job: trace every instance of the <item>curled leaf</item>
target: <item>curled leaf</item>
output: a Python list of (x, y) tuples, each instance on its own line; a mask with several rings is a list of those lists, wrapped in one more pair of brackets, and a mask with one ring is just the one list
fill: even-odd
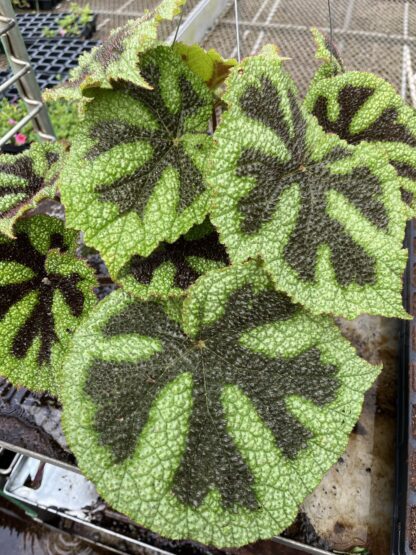
[(142, 525), (173, 539), (188, 538), (219, 547), (243, 545), (279, 533), (295, 516), (299, 505), (345, 449), (349, 433), (359, 415), (364, 394), (379, 370), (360, 359), (329, 318), (310, 315), (290, 302), (289, 298), (271, 288), (267, 277), (255, 262), (211, 272), (191, 286), (183, 311), (183, 324), (172, 318), (156, 302), (135, 300), (119, 290), (105, 299), (75, 334), (72, 350), (65, 364), (64, 411), (63, 422), (66, 436), (82, 470), (113, 508), (127, 514)]
[(374, 146), (364, 143), (352, 147), (333, 134), (326, 134), (314, 118), (307, 114), (298, 103), (294, 84), (282, 68), (282, 62), (269, 47), (260, 56), (249, 59), (233, 70), (225, 97), (230, 107), (214, 136), (216, 147), (211, 163), (212, 173), (209, 179), (213, 188), (214, 204), (212, 219), (233, 263), (260, 256), (279, 290), (285, 291), (295, 300), (316, 313), (329, 313), (353, 318), (362, 313), (407, 317), (402, 307), (401, 290), (407, 251), (402, 249), (407, 210), (401, 199), (397, 176), (382, 152)]
[(56, 190), (56, 181), (62, 161), (63, 153), (62, 147), (56, 143), (33, 143), (29, 150), (17, 155), (0, 154), (0, 233), (12, 238), (14, 237), (13, 227), (17, 219), (28, 210), (35, 207), (43, 198), (54, 198)]
[(125, 25), (113, 30), (107, 40), (101, 45), (94, 48), (80, 57), (78, 67), (71, 72), (69, 80), (62, 85), (46, 92), (43, 96), (48, 100), (56, 100), (61, 98), (71, 101), (85, 100), (82, 94), (89, 89), (104, 88), (111, 88), (114, 82), (121, 80), (130, 82), (139, 87), (151, 88), (152, 86), (141, 73), (138, 66), (139, 57), (147, 50), (157, 45), (158, 27), (162, 21), (169, 21), (179, 14), (182, 6), (186, 0), (162, 0), (155, 9), (147, 12), (140, 19), (128, 21)]
[(85, 315), (95, 303), (93, 289), (95, 282), (92, 270), (75, 256), (76, 233), (65, 231), (63, 221), (46, 216), (35, 216), (20, 220), (16, 225), (16, 239), (0, 238), (0, 355), (2, 362), (0, 374), (15, 384), (37, 391), (47, 391), (58, 395), (60, 366), (71, 335), (74, 331), (81, 317)]
[(212, 109), (212, 95), (206, 86), (169, 47), (159, 46), (141, 57), (141, 72), (152, 86), (151, 90), (138, 87), (126, 82), (119, 83), (114, 90), (100, 90), (86, 109), (85, 120), (76, 139), (61, 177), (60, 186), (68, 224), (85, 232), (85, 242), (100, 252), (111, 274), (115, 277), (121, 268), (135, 255), (147, 256), (163, 241), (172, 242), (191, 228), (193, 224), (202, 222), (207, 214), (209, 197), (204, 178), (206, 160), (212, 141), (208, 133), (208, 123)]

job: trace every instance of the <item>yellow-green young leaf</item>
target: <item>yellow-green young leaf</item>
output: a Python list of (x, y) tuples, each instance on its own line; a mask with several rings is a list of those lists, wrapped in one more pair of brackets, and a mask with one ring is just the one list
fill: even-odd
[(0, 374), (15, 384), (36, 391), (48, 391), (53, 394), (59, 394), (59, 374), (62, 360), (70, 338), (82, 316), (86, 314), (96, 302), (93, 290), (95, 283), (93, 272), (84, 262), (76, 258), (75, 253), (77, 233), (64, 230), (63, 221), (41, 215), (21, 220), (15, 225), (16, 239), (0, 238), (0, 355), (1, 363)]
[(210, 89), (215, 90), (227, 77), (231, 68), (237, 64), (236, 60), (232, 58), (228, 59), (224, 59), (213, 47), (207, 51), (197, 44), (190, 46), (181, 42), (174, 44), (174, 49), (180, 54), (183, 60), (190, 68), (196, 74), (207, 84)]
[(18, 155), (0, 154), (0, 233), (12, 238), (14, 237), (13, 227), (17, 219), (26, 211), (36, 206), (39, 201), (45, 198), (53, 198), (56, 191), (56, 179), (62, 163), (63, 148), (56, 143), (33, 143), (29, 150)]
[(92, 102), (87, 105), (84, 121), (75, 139), (67, 162), (61, 176), (60, 185), (68, 225), (84, 231), (86, 244), (95, 248), (100, 252), (112, 276), (116, 279), (118, 272), (135, 255), (147, 256), (163, 241), (173, 242), (190, 229), (193, 224), (202, 222), (207, 214), (209, 197), (204, 178), (207, 155), (211, 148), (212, 139), (208, 134), (208, 124), (212, 109), (212, 94), (200, 78), (196, 76), (170, 47), (161, 46), (146, 52), (141, 59), (141, 72), (152, 86), (151, 91), (125, 82), (118, 83), (114, 90), (98, 90)]
[(307, 110), (315, 116), (325, 131), (336, 134), (341, 138), (354, 145), (367, 141), (374, 144), (376, 148), (386, 153), (390, 163), (395, 169), (400, 186), (403, 200), (410, 206), (409, 217), (414, 217), (416, 213), (416, 115), (414, 110), (405, 104), (392, 85), (373, 74), (358, 72), (347, 72), (331, 78), (315, 81), (310, 88), (304, 103)]
[(313, 27), (312, 32), (316, 47), (315, 58), (321, 62), (321, 65), (315, 74), (312, 82), (318, 81), (324, 78), (335, 76), (342, 73), (344, 70), (342, 62), (335, 46), (331, 41), (330, 37), (324, 35), (317, 29)]
[(148, 257), (134, 255), (128, 263), (123, 267), (118, 276), (117, 280), (123, 288), (137, 297), (145, 300), (152, 297), (161, 299), (183, 296), (190, 285), (195, 282), (198, 277), (206, 272), (220, 268), (228, 264), (228, 257), (224, 247), (219, 241), (217, 232), (211, 226), (204, 223), (198, 226), (194, 226), (186, 235), (182, 236), (172, 244), (163, 243)]
[(88, 89), (111, 88), (115, 81), (124, 80), (129, 81), (139, 87), (152, 88), (152, 85), (141, 72), (138, 63), (142, 53), (158, 44), (157, 37), (159, 24), (165, 20), (170, 21), (181, 12), (181, 8), (186, 0), (164, 0), (153, 10), (148, 12), (141, 18), (128, 21), (125, 25), (113, 30), (107, 40), (100, 46), (94, 48), (80, 57), (78, 67), (71, 72), (69, 80), (59, 87), (47, 91), (44, 95), (47, 100), (55, 100), (62, 98), (71, 101), (86, 100), (82, 93)]
[(88, 320), (78, 328), (64, 368), (63, 424), (66, 437), (83, 473), (94, 482), (100, 494), (114, 509), (126, 514), (142, 525), (164, 536), (175, 539), (185, 538), (220, 547), (235, 547), (278, 534), (295, 518), (299, 505), (346, 448), (349, 433), (359, 416), (364, 394), (380, 370), (360, 359), (329, 318), (310, 314), (292, 304), (287, 296), (272, 289), (267, 277), (255, 261), (211, 272), (192, 285), (184, 304), (183, 325), (170, 318), (156, 302), (134, 300), (122, 290), (113, 293), (97, 306)]
[(381, 150), (367, 143), (351, 146), (334, 134), (326, 134), (313, 116), (306, 113), (297, 101), (295, 87), (272, 48), (266, 48), (260, 56), (248, 59), (232, 71), (225, 99), (229, 107), (214, 135), (216, 146), (211, 162), (210, 182), (214, 194), (212, 219), (233, 263), (260, 256), (279, 290), (286, 291), (292, 298), (315, 313), (328, 313), (353, 318), (362, 313), (406, 317), (401, 298), (402, 276), (406, 262), (406, 251), (402, 249), (407, 209), (401, 198), (396, 173)]

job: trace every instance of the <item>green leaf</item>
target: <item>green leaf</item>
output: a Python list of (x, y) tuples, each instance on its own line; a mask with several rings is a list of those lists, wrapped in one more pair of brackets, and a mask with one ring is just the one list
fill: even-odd
[(148, 257), (134, 255), (128, 263), (121, 270), (117, 280), (127, 291), (139, 298), (144, 299), (152, 297), (165, 298), (170, 297), (183, 296), (188, 287), (194, 283), (199, 276), (209, 271), (223, 267), (229, 262), (225, 249), (218, 239), (218, 234), (213, 230), (199, 238), (200, 226), (195, 226), (186, 235), (181, 237), (173, 244), (163, 243)]
[(247, 60), (232, 71), (225, 99), (229, 107), (214, 135), (216, 149), (212, 157), (210, 181), (214, 197), (212, 219), (233, 263), (258, 256), (262, 258), (278, 289), (285, 291), (295, 300), (315, 313), (329, 313), (352, 319), (362, 313), (406, 317), (401, 298), (402, 276), (406, 262), (406, 251), (402, 249), (407, 209), (401, 198), (396, 175), (383, 153), (373, 145), (362, 143), (353, 147), (332, 134), (326, 134), (313, 118), (299, 106), (294, 85), (283, 69), (281, 61), (270, 47), (259, 56)]
[(37, 391), (48, 391), (56, 395), (59, 390), (59, 371), (71, 335), (80, 320), (95, 304), (93, 271), (82, 261), (75, 258), (76, 232), (65, 231), (63, 221), (42, 215), (20, 220), (16, 225), (16, 240), (0, 238), (0, 358), (2, 362), (0, 374), (16, 384)]
[(364, 141), (372, 142), (376, 148), (385, 152), (391, 164), (396, 171), (401, 190), (403, 200), (411, 206), (409, 217), (416, 216), (416, 115), (414, 110), (405, 104), (392, 85), (373, 74), (358, 72), (347, 72), (335, 77), (314, 82), (310, 88), (304, 103), (307, 110), (315, 116), (325, 131), (336, 134), (351, 144), (356, 145)]
[(313, 83), (325, 78), (336, 76), (344, 71), (343, 64), (335, 46), (331, 41), (330, 37), (324, 35), (317, 29), (313, 27), (312, 32), (316, 47), (315, 58), (321, 62), (321, 64), (314, 76)]
[(212, 109), (212, 95), (206, 86), (169, 47), (159, 46), (143, 55), (141, 59), (142, 73), (152, 86), (152, 90), (137, 87), (126, 82), (119, 83), (115, 90), (100, 90), (86, 109), (85, 120), (76, 139), (61, 177), (60, 184), (68, 225), (84, 231), (86, 243), (99, 251), (113, 277), (136, 254), (147, 256), (163, 241), (172, 242), (191, 228), (193, 224), (202, 222), (207, 214), (209, 197), (204, 178), (207, 154), (211, 147), (212, 139), (208, 134), (208, 123)]
[(16, 221), (23, 213), (37, 205), (43, 198), (53, 198), (56, 191), (56, 181), (58, 172), (62, 162), (63, 150), (61, 146), (56, 143), (33, 143), (29, 150), (18, 155), (0, 154), (0, 233), (12, 238), (14, 237), (13, 227)]
[(210, 89), (214, 90), (225, 80), (229, 73), (231, 68), (237, 64), (236, 60), (232, 58), (228, 59), (224, 59), (213, 47), (207, 51), (197, 44), (190, 46), (180, 42), (174, 44), (174, 50), (180, 54), (183, 60), (190, 68), (197, 75), (207, 84)]
[(89, 89), (104, 88), (111, 88), (116, 81), (129, 81), (139, 87), (152, 88), (152, 84), (147, 81), (146, 76), (141, 73), (138, 66), (138, 62), (143, 52), (158, 45), (157, 36), (158, 28), (161, 22), (170, 21), (181, 12), (181, 7), (187, 0), (163, 0), (155, 9), (146, 13), (141, 18), (128, 21), (125, 25), (113, 30), (107, 40), (100, 46), (94, 48), (80, 57), (78, 67), (71, 72), (70, 79), (61, 86), (44, 92), (44, 97), (48, 100), (55, 100), (62, 98), (71, 101), (85, 100), (82, 94)]
[(254, 261), (241, 265), (211, 272), (198, 280), (190, 289), (184, 305), (183, 328), (168, 316), (156, 302), (135, 300), (119, 290), (105, 299), (77, 331), (64, 369), (63, 424), (67, 439), (83, 473), (94, 482), (100, 494), (114, 509), (126, 514), (144, 526), (173, 539), (187, 538), (218, 547), (243, 545), (279, 533), (295, 518), (299, 505), (346, 448), (349, 433), (360, 413), (364, 393), (380, 370), (360, 359), (329, 318), (311, 315), (291, 303), (287, 296), (272, 289), (266, 276)]

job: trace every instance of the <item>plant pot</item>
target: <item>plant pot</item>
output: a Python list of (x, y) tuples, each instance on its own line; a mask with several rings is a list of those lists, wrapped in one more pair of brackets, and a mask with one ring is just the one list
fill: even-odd
[(0, 147), (0, 149), (1, 153), (8, 154), (12, 154), (14, 155), (22, 153), (30, 147), (30, 143), (27, 143), (23, 145), (15, 145), (8, 143)]
[[(40, 10), (50, 10), (52, 9), (58, 4), (59, 0), (38, 0), (38, 6)], [(36, 9), (37, 5), (36, 0), (28, 0), (31, 9)]]

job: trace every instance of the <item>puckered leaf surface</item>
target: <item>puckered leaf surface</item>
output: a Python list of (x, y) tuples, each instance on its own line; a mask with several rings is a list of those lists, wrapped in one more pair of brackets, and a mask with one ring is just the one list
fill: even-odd
[(312, 315), (293, 305), (285, 294), (276, 292), (256, 261), (207, 273), (192, 286), (184, 304), (182, 325), (170, 318), (156, 302), (134, 300), (124, 292), (118, 290), (105, 299), (77, 331), (64, 370), (64, 430), (81, 469), (113, 508), (127, 514), (141, 524), (165, 536), (177, 539), (188, 538), (218, 546), (238, 546), (279, 533), (296, 515), (298, 506), (345, 449), (349, 433), (359, 415), (364, 393), (379, 371), (360, 359), (329, 318)]
[(356, 145), (363, 141), (368, 141), (387, 154), (390, 163), (396, 170), (404, 201), (412, 207), (410, 215), (414, 216), (416, 212), (416, 135), (416, 115), (414, 110), (405, 104), (392, 85), (373, 74), (358, 72), (347, 72), (335, 77), (315, 81), (309, 90), (305, 102), (306, 109), (316, 117), (325, 131), (336, 134), (349, 143)]
[(58, 394), (58, 375), (68, 342), (81, 317), (87, 313), (95, 303), (93, 289), (95, 282), (92, 270), (82, 261), (75, 257), (76, 233), (65, 231), (63, 221), (43, 215), (20, 220), (15, 226), (16, 240), (0, 238), (0, 355), (1, 363), (0, 374), (16, 384), (37, 391), (47, 391)]
[(213, 47), (207, 51), (197, 44), (189, 45), (180, 42), (175, 44), (174, 48), (181, 56), (183, 60), (190, 68), (196, 74), (207, 84), (210, 89), (216, 89), (227, 77), (231, 68), (237, 64), (236, 60), (232, 58), (228, 59), (224, 59)]
[(223, 267), (229, 262), (224, 246), (219, 242), (218, 235), (213, 229), (208, 227), (208, 232), (200, 234), (200, 227), (206, 227), (202, 225), (193, 227), (186, 235), (182, 236), (172, 244), (162, 243), (152, 254), (147, 257), (136, 255), (121, 269), (117, 280), (125, 289), (139, 298), (144, 299), (155, 297), (161, 298), (183, 296), (188, 287), (194, 283), (199, 276), (209, 271)]
[(297, 301), (316, 313), (331, 313), (351, 318), (363, 313), (406, 317), (401, 300), (402, 275), (406, 260), (406, 252), (402, 249), (407, 209), (402, 201), (395, 171), (377, 147), (362, 143), (353, 147), (333, 134), (326, 134), (314, 118), (304, 112), (297, 102), (295, 88), (272, 49), (268, 47), (260, 56), (244, 61), (240, 67), (232, 70), (225, 99), (230, 106), (214, 136), (217, 145), (211, 162), (212, 174), (209, 179), (213, 189), (214, 203), (212, 217), (233, 263), (261, 255), (278, 289), (285, 291)]
[(161, 46), (144, 54), (141, 59), (142, 73), (152, 86), (152, 90), (137, 87), (126, 82), (120, 83), (115, 90), (101, 90), (87, 107), (84, 123), (74, 143), (60, 182), (68, 225), (84, 230), (86, 243), (99, 250), (113, 276), (136, 254), (147, 256), (163, 241), (172, 242), (190, 229), (193, 224), (202, 222), (208, 210), (209, 193), (206, 189), (204, 174), (207, 156), (212, 140), (207, 134), (212, 108), (212, 95), (206, 86), (169, 47)]
[(0, 154), (0, 233), (12, 238), (14, 237), (13, 226), (17, 219), (26, 211), (35, 207), (40, 200), (49, 197), (53, 198), (56, 190), (55, 184), (63, 153), (62, 147), (56, 143), (33, 143), (29, 150), (18, 155)]
[(126, 80), (140, 87), (150, 88), (153, 86), (140, 71), (138, 61), (142, 53), (157, 45), (158, 27), (163, 20), (171, 20), (180, 13), (181, 9), (186, 0), (164, 0), (153, 10), (148, 12), (141, 18), (129, 21), (124, 25), (112, 31), (109, 38), (101, 45), (94, 48), (80, 57), (78, 67), (71, 72), (70, 79), (61, 86), (47, 91), (44, 95), (47, 100), (56, 100), (61, 98), (71, 101), (86, 100), (82, 93), (92, 88), (111, 88), (114, 81)]

